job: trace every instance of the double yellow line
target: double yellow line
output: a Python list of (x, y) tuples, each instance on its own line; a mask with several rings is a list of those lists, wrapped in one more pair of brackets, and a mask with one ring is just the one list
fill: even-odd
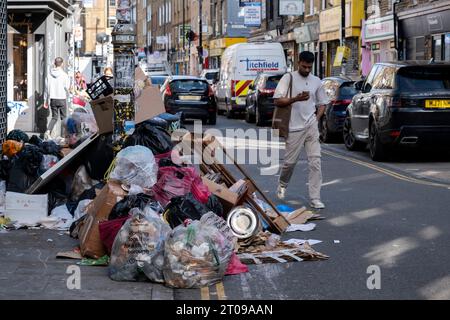
[(330, 156), (352, 162), (359, 165), (364, 166), (392, 177), (401, 180), (412, 183), (429, 186), (450, 189), (450, 184), (436, 183), (428, 181), (418, 179), (411, 177), (389, 170), (367, 162), (353, 158), (341, 155), (337, 153), (330, 151), (322, 149), (322, 153), (326, 154)]
[[(216, 289), (216, 292), (212, 294), (217, 294), (217, 299), (220, 300), (227, 300), (227, 296), (225, 295), (225, 291), (223, 283), (224, 282), (220, 282), (215, 285)], [(200, 289), (201, 297), (202, 300), (211, 300), (210, 296), (210, 292), (209, 287), (204, 287)]]

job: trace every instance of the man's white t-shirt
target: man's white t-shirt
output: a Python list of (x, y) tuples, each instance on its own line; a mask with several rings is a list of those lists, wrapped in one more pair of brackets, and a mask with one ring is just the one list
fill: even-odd
[[(305, 101), (295, 102), (292, 106), (291, 116), (289, 126), (289, 130), (290, 132), (302, 130), (316, 121), (315, 111), (316, 113), (316, 106), (328, 104), (329, 100), (328, 97), (319, 78), (311, 74), (306, 77), (301, 76), (299, 71), (291, 72), (292, 76), (292, 98), (304, 91), (309, 91), (310, 95), (309, 100)], [(288, 72), (281, 79), (275, 91), (274, 98), (280, 98), (291, 97), (291, 95), (287, 96), (290, 85), (290, 77)]]

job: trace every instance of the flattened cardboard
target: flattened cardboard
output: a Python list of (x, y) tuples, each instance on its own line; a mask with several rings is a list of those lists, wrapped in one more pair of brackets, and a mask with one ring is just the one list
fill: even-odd
[(65, 168), (76, 158), (81, 154), (83, 150), (96, 140), (100, 136), (96, 134), (88, 138), (76, 148), (52, 167), (48, 170), (42, 175), (30, 186), (26, 192), (28, 194), (34, 194), (36, 193), (56, 176)]

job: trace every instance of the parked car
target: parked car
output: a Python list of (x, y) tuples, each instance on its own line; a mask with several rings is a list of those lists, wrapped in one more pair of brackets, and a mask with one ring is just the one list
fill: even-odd
[(325, 91), (329, 98), (329, 102), (326, 106), (325, 112), (319, 123), (320, 139), (324, 142), (329, 142), (338, 135), (342, 136), (342, 131), (346, 113), (347, 106), (351, 103), (353, 96), (358, 93), (354, 86), (354, 81), (343, 77), (329, 77), (322, 80)]
[(268, 73), (275, 73), (286, 72), (287, 68), (284, 50), (280, 43), (270, 42), (256, 42), (252, 43), (238, 43), (227, 48), (223, 53), (222, 57), (219, 82), (217, 84), (216, 96), (218, 103), (218, 108), (220, 113), (225, 112), (229, 119), (236, 113), (243, 113), (246, 109), (246, 97), (249, 89), (249, 85), (252, 84), (258, 74), (263, 72)]
[(220, 70), (218, 69), (204, 69), (201, 74), (200, 77), (206, 79), (210, 85), (214, 85), (218, 81), (219, 77), (219, 74)]
[(166, 112), (173, 114), (179, 112), (183, 112), (183, 119), (201, 119), (205, 125), (208, 121), (208, 123), (213, 125), (216, 124), (217, 110), (217, 106), (215, 98), (210, 85), (206, 80), (199, 77), (191, 76), (170, 76), (161, 88), (163, 101), (165, 106)]
[(400, 145), (411, 146), (429, 145), (434, 146), (447, 146), (450, 142), (450, 63), (433, 63), (417, 62), (376, 63), (365, 81), (355, 83), (355, 89), (361, 89), (361, 93), (354, 96), (348, 108), (343, 131), (345, 145), (351, 151), (369, 145), (370, 155), (373, 160), (383, 160), (388, 153), (391, 147)]
[(165, 82), (169, 76), (167, 75), (153, 75), (148, 77), (153, 86), (161, 87)]
[(251, 123), (256, 122), (256, 126), (262, 126), (272, 119), (275, 106), (273, 97), (275, 92), (275, 90), (284, 73), (272, 74), (266, 73), (262, 73), (258, 75), (253, 84), (250, 85), (246, 100), (246, 114), (245, 118), (246, 122)]

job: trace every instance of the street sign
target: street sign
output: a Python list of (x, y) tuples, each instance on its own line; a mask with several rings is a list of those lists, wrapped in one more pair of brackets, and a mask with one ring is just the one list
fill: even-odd
[(259, 2), (245, 2), (244, 11), (244, 25), (247, 27), (260, 27), (261, 25), (261, 2), (257, 1)]
[(303, 13), (303, 4), (304, 6), (303, 0), (280, 0), (279, 3), (280, 8), (279, 9), (279, 15), (284, 16), (301, 16)]
[(75, 42), (79, 42), (83, 41), (83, 27), (81, 26), (76, 26), (75, 28), (74, 26), (73, 32), (74, 36), (74, 40)]

